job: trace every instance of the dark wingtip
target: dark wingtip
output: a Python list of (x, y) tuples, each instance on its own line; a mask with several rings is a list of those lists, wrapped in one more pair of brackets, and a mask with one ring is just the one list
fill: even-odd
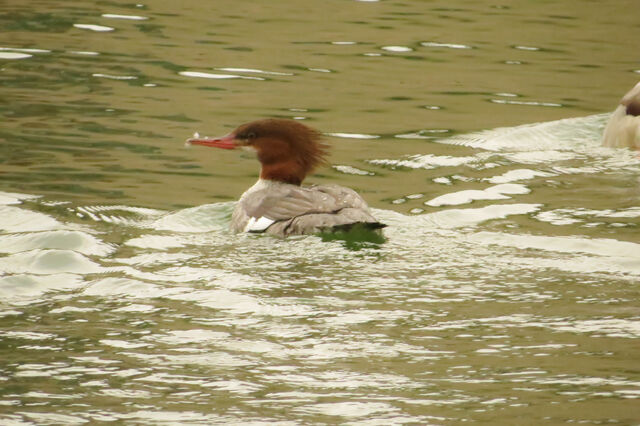
[(634, 116), (640, 116), (640, 81), (621, 99), (620, 104), (625, 107), (627, 115)]
[(638, 102), (633, 101), (629, 103), (626, 107), (626, 115), (630, 115), (635, 117), (640, 116), (640, 101)]
[(354, 229), (362, 229), (371, 231), (384, 228), (389, 226), (385, 224), (380, 222), (358, 222), (354, 223), (332, 226), (331, 230), (335, 231), (339, 231), (348, 232)]

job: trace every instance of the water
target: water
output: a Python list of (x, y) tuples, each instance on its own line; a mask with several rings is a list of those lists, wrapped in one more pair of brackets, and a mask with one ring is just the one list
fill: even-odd
[[(634, 2), (459, 2), (391, 1), (259, 2), (155, 2), (151, 3), (9, 2), (2, 5), (0, 55), (3, 127), (0, 131), (0, 420), (1, 424), (363, 424), (637, 424), (640, 420), (639, 315), (640, 247), (640, 159), (631, 151), (601, 148), (600, 138), (608, 113), (640, 77), (637, 48), (639, 12)], [(339, 182), (359, 190), (386, 224), (386, 242), (356, 245), (313, 237), (276, 238), (228, 232), (233, 200), (257, 178), (257, 164), (250, 154), (183, 147), (191, 133), (223, 134), (240, 123), (267, 116), (296, 118), (322, 130), (334, 148), (330, 163), (308, 180), (317, 183)]]

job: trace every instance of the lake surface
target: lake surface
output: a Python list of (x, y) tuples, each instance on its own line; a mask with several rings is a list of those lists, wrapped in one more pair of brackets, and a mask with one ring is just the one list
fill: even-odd
[[(602, 148), (599, 141), (610, 110), (640, 78), (640, 9), (635, 1), (472, 1), (174, 2), (158, 0), (150, 3), (33, 1), (9, 0), (0, 6), (0, 80), (2, 84), (0, 144), (0, 422), (4, 425), (115, 424), (267, 424), (438, 425), (461, 424), (636, 424), (640, 423), (640, 160), (631, 150)], [(258, 163), (247, 153), (183, 146), (191, 134), (221, 135), (240, 124), (261, 117), (293, 117), (323, 131), (332, 147), (330, 163), (308, 179), (309, 183), (341, 183), (360, 192), (387, 226), (384, 243), (353, 243), (310, 236), (285, 239), (230, 233), (228, 227), (234, 200), (257, 179)]]

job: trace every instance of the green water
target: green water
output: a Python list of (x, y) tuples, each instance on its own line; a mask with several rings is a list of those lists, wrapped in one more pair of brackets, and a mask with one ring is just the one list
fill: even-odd
[[(635, 424), (640, 422), (640, 305), (640, 160), (634, 152), (600, 147), (602, 128), (621, 96), (640, 79), (640, 10), (635, 1), (600, 2), (578, 1), (337, 1), (101, 3), (9, 0), (0, 5), (0, 115), (0, 424), (356, 424)], [(385, 240), (354, 244), (345, 238), (297, 237), (284, 240), (227, 231), (233, 201), (257, 179), (257, 162), (250, 154), (185, 146), (182, 142), (193, 134), (221, 135), (242, 123), (263, 117), (292, 117), (323, 131), (332, 147), (331, 163), (308, 179), (309, 183), (339, 183), (358, 190), (385, 224)]]

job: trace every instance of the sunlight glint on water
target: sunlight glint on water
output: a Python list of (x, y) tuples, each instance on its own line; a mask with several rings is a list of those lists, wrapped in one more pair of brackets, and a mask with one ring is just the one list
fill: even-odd
[[(640, 280), (640, 159), (631, 151), (601, 148), (601, 131), (618, 98), (637, 81), (637, 64), (628, 58), (637, 25), (631, 0), (605, 7), (602, 3), (519, 4), (367, 1), (309, 3), (302, 16), (291, 3), (185, 2), (178, 10), (172, 1), (147, 4), (7, 4), (0, 24), (7, 37), (0, 54), (4, 90), (0, 198), (0, 424), (77, 424), (107, 422), (139, 424), (457, 424), (462, 422), (632, 424), (640, 420), (637, 342), (640, 337), (637, 284)], [(334, 149), (329, 165), (308, 180), (319, 183), (340, 183), (357, 189), (373, 206), (376, 217), (386, 223), (386, 242), (357, 244), (312, 236), (285, 239), (231, 233), (228, 229), (234, 199), (257, 178), (257, 164), (250, 154), (184, 148), (183, 141), (195, 132), (223, 135), (240, 123), (262, 116), (292, 117), (322, 130)]]

